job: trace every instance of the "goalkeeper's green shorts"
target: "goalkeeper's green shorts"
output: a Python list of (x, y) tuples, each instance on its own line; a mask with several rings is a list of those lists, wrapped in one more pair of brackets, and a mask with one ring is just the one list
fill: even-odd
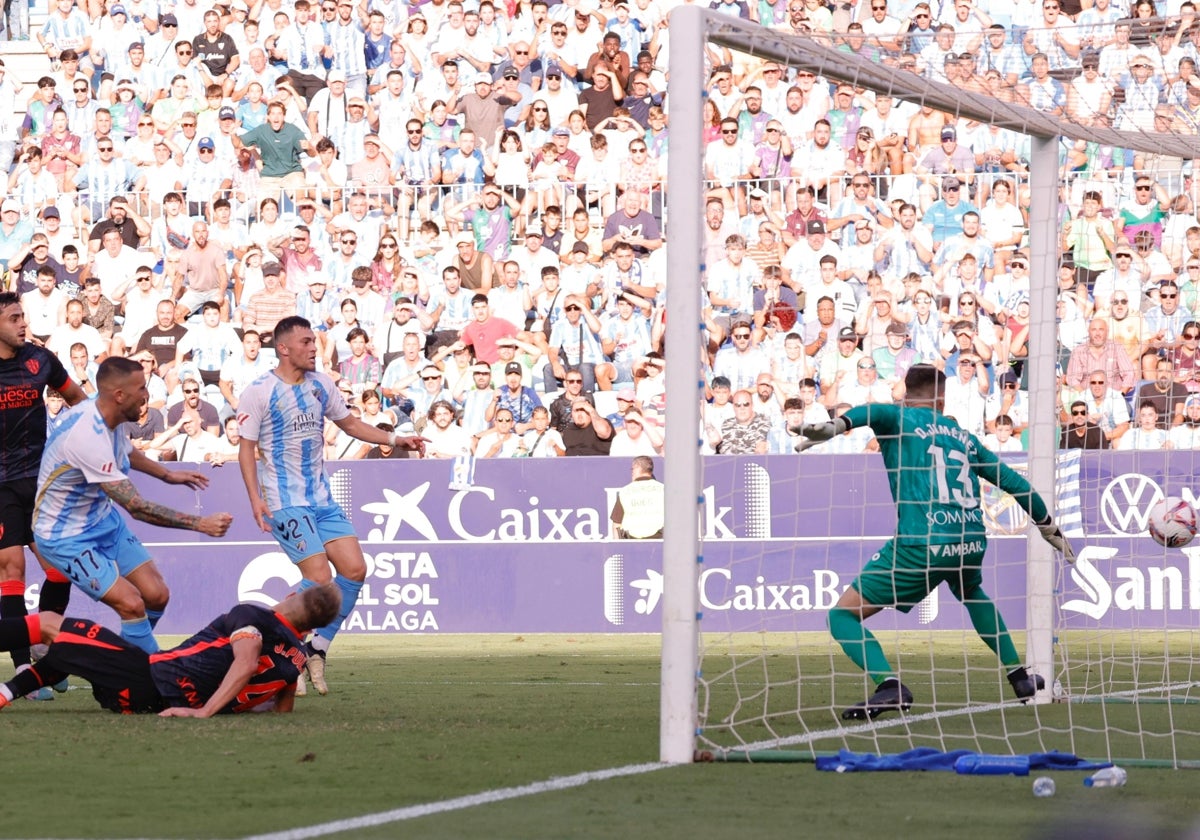
[(981, 565), (986, 549), (986, 539), (979, 538), (963, 543), (918, 545), (888, 540), (872, 558), (852, 584), (867, 603), (877, 606), (894, 608), (906, 614), (944, 581), (958, 600), (962, 601), (964, 592), (980, 587), (982, 583)]

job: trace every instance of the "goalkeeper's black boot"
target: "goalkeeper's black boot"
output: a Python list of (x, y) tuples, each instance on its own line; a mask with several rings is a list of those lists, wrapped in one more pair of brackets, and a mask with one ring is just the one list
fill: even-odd
[(912, 692), (895, 677), (883, 680), (870, 698), (843, 711), (842, 716), (843, 720), (872, 720), (885, 712), (910, 710), (913, 700)]
[(1045, 682), (1042, 676), (1037, 674), (1030, 675), (1023, 665), (1008, 673), (1007, 677), (1018, 699), (1025, 702), (1036, 694), (1036, 692), (1045, 688)]

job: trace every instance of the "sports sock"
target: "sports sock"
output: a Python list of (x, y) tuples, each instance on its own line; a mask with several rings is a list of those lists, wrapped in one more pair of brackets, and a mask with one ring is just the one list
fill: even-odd
[(18, 672), (6, 685), (15, 697), (22, 697), (36, 691), (45, 685), (43, 678), (35, 666), (29, 666)]
[(877, 685), (887, 678), (893, 677), (894, 673), (878, 641), (852, 611), (835, 607), (829, 611), (828, 623), (831, 634), (846, 654), (857, 666), (865, 671), (870, 679)]
[[(27, 614), (27, 609), (25, 603), (25, 586), (23, 581), (17, 580), (0, 581), (0, 619), (23, 619)], [(28, 644), (8, 647), (14, 667), (30, 663)]]
[(326, 626), (315, 630), (314, 649), (321, 650), (316, 643), (318, 638), (325, 640), (324, 650), (328, 650), (342, 623), (352, 610), (357, 600), (358, 595), (363, 586), (363, 581), (355, 581), (338, 574), (334, 581), (341, 592), (341, 605), (338, 613), (333, 622)]
[(39, 592), (39, 612), (54, 612), (61, 615), (65, 614), (69, 600), (71, 588), (70, 582), (62, 573), (52, 568), (46, 568), (45, 572), (46, 578)]
[(147, 609), (146, 612), (147, 618), (150, 624), (151, 630), (155, 629), (158, 623), (164, 614), (165, 610), (157, 610)]
[(302, 593), (308, 589), (317, 586), (316, 582), (306, 578), (301, 581), (301, 582), (297, 588), (296, 594)]
[(9, 701), (13, 701), (14, 697), (12, 688), (7, 684), (0, 684), (0, 696)]
[(981, 638), (999, 657), (1003, 665), (1009, 669), (1021, 664), (1021, 660), (1013, 643), (1004, 621), (994, 603), (982, 589), (975, 589), (964, 597), (963, 603), (970, 617), (973, 627)]
[(160, 649), (153, 634), (149, 618), (143, 617), (138, 619), (122, 621), (121, 636), (134, 645), (149, 653), (155, 653)]
[(30, 644), (37, 643), (41, 641), (40, 616), (35, 614), (16, 618), (7, 618), (0, 620), (0, 650), (14, 650), (20, 648), (28, 648)]

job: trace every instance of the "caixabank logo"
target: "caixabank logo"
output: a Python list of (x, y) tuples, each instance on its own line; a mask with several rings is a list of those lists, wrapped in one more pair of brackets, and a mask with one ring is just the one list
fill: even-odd
[[(761, 573), (755, 564), (748, 563), (739, 568), (711, 567), (702, 569), (697, 578), (699, 608), (704, 612), (756, 613), (776, 616), (782, 613), (824, 612), (833, 607), (852, 578), (826, 568), (805, 569), (802, 579), (788, 580)], [(664, 591), (664, 575), (656, 569), (640, 566), (627, 571), (628, 560), (623, 553), (606, 557), (603, 567), (603, 606), (605, 621), (614, 626), (624, 626), (629, 619), (627, 608), (637, 616), (651, 616), (660, 606)], [(914, 610), (920, 624), (931, 624), (937, 619), (939, 608), (939, 591), (933, 590)]]
[[(330, 477), (334, 498), (345, 510), (353, 510), (359, 501), (358, 510), (372, 518), (366, 542), (559, 542), (598, 541), (608, 537), (609, 518), (619, 487), (564, 486), (522, 496), (480, 482), (461, 489), (439, 487), (429, 480), (405, 490), (394, 487), (352, 488), (349, 479), (342, 480), (336, 472)], [(714, 485), (704, 488), (701, 509), (702, 532), (706, 540), (763, 539), (771, 538), (771, 480), (768, 471), (758, 463), (743, 464), (741, 479), (734, 491), (719, 495)]]

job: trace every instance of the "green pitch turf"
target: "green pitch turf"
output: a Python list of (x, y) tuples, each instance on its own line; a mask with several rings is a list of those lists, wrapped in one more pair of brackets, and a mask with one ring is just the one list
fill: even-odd
[[(341, 638), (329, 664), (330, 696), (301, 698), (293, 716), (262, 714), (199, 721), (117, 716), (99, 709), (83, 686), (49, 704), (20, 702), (0, 714), (4, 786), (0, 836), (8, 838), (234, 838), (304, 827), (616, 767), (652, 762), (657, 758), (658, 679), (657, 640), (649, 637), (531, 637)], [(891, 834), (919, 838), (1122, 837), (1177, 836), (1200, 817), (1194, 798), (1195, 771), (1131, 769), (1127, 788), (1099, 791), (1084, 789), (1081, 773), (1055, 773), (1059, 794), (1051, 799), (1033, 799), (1030, 779), (929, 774), (831, 774), (803, 764), (704, 764), (679, 767), (343, 833), (340, 837), (634, 838), (723, 837), (752, 832), (759, 837), (840, 837)], [(1009, 713), (1025, 727), (1029, 709)], [(1192, 717), (1196, 707), (1163, 707)], [(1098, 834), (1085, 819), (1110, 832)]]

